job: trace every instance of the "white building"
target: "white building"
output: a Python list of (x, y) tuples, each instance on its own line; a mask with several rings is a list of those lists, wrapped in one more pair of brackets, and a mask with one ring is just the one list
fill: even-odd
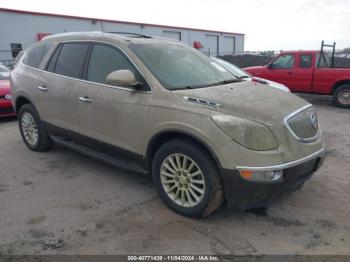
[(197, 48), (208, 55), (213, 56), (242, 53), (244, 50), (244, 34), (229, 32), (223, 32), (199, 29), (167, 26), (151, 24), (118, 21), (84, 17), (79, 17), (55, 14), (51, 14), (23, 11), (0, 8), (0, 62), (10, 62), (16, 55), (16, 51), (24, 49), (34, 42), (39, 40), (46, 35), (65, 32), (86, 31), (123, 32), (128, 32), (148, 35), (153, 36), (160, 36), (179, 40), (189, 45)]

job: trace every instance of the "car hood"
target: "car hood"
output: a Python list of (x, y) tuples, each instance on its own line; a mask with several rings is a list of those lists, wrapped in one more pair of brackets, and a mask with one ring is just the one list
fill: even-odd
[(7, 80), (0, 80), (0, 96), (2, 96), (10, 93), (10, 82)]
[[(292, 94), (273, 88), (264, 88), (261, 84), (247, 81), (247, 82), (234, 83), (232, 84), (203, 88), (180, 90), (172, 91), (175, 97), (182, 100), (187, 103), (191, 103), (195, 107), (203, 107), (210, 110), (213, 115), (218, 114), (227, 114), (236, 116), (264, 124), (269, 126), (284, 125), (283, 121), (286, 116), (295, 111), (310, 103)], [(195, 98), (215, 104), (207, 104), (195, 102)]]

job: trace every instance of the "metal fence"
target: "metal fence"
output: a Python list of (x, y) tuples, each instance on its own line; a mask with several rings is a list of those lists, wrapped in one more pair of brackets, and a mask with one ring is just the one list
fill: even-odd
[[(15, 58), (12, 58), (12, 51), (8, 50), (0, 50), (0, 64), (2, 64), (6, 66), (11, 69), (12, 69), (15, 62)], [(9, 59), (10, 58), (12, 59)]]

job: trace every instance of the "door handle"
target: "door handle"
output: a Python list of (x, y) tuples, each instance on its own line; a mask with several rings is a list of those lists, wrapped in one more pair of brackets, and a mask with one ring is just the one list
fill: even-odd
[(92, 103), (92, 101), (89, 97), (85, 96), (83, 97), (79, 97), (78, 99), (83, 102), (86, 103)]
[(48, 90), (49, 89), (45, 86), (39, 86), (37, 87), (40, 91), (47, 92)]
[(291, 71), (287, 72), (287, 74), (292, 75), (293, 73), (294, 72)]

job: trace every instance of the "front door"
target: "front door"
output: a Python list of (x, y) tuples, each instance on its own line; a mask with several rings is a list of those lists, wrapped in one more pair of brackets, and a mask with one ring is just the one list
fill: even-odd
[(280, 83), (285, 85), (292, 90), (294, 86), (295, 82), (295, 76), (294, 72), (295, 66), (295, 55), (293, 54), (284, 54), (277, 57), (267, 69), (266, 76), (267, 79)]
[[(95, 43), (92, 48), (88, 64), (86, 68), (85, 77), (86, 81), (80, 83), (78, 92), (76, 95), (80, 103), (78, 114), (79, 115), (80, 133), (85, 141), (85, 143), (95, 143), (95, 145), (107, 145), (126, 150), (135, 153), (139, 152), (142, 147), (144, 118), (145, 111), (144, 104), (145, 99), (149, 96), (148, 87), (144, 79), (123, 52), (116, 47), (111, 45)], [(106, 80), (107, 75), (113, 71), (127, 69), (133, 72), (139, 82), (145, 83), (143, 89), (137, 89), (107, 85)]]

